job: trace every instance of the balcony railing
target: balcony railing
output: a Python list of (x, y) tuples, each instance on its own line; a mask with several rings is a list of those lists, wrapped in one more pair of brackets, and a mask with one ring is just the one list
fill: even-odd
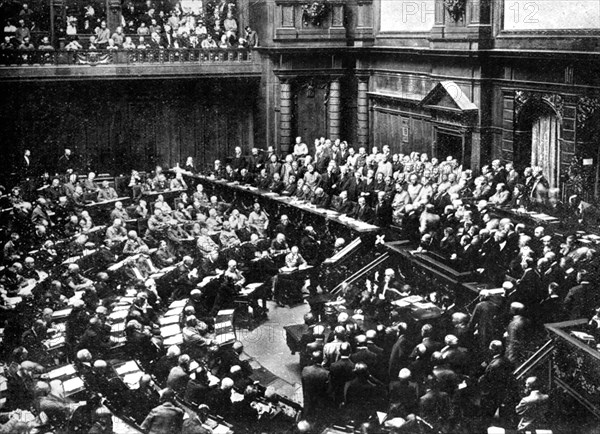
[(205, 64), (216, 63), (220, 64), (249, 62), (253, 61), (253, 52), (248, 49), (135, 49), (131, 50), (79, 50), (75, 51), (59, 50), (55, 51), (33, 50), (28, 51), (20, 50), (0, 50), (0, 66), (58, 66), (83, 65), (122, 64), (126, 65), (145, 64), (159, 64), (196, 63)]

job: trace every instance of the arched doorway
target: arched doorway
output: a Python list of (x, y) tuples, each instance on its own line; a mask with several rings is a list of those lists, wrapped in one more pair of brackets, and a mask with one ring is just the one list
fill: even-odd
[(514, 161), (516, 169), (521, 170), (529, 166), (540, 166), (551, 187), (557, 187), (559, 182), (560, 148), (560, 119), (553, 108), (546, 101), (534, 99), (527, 102), (522, 108), (518, 116), (514, 136)]

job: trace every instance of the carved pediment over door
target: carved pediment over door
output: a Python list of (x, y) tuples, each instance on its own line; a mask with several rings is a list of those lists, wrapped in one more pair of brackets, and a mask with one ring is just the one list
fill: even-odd
[(478, 108), (466, 95), (454, 81), (442, 81), (437, 84), (423, 99), (420, 104), (425, 109), (430, 110), (436, 119), (456, 122), (469, 125), (477, 120)]

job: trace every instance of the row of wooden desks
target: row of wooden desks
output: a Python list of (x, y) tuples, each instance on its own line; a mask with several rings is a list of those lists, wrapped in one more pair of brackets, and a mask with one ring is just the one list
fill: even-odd
[(262, 190), (252, 186), (246, 185), (242, 185), (236, 182), (230, 182), (223, 180), (219, 180), (201, 175), (195, 175), (185, 171), (184, 174), (210, 188), (227, 190), (236, 194), (241, 193), (256, 198), (268, 199), (273, 203), (282, 206), (291, 207), (323, 218), (327, 221), (335, 222), (361, 234), (375, 233), (379, 230), (378, 226), (372, 225), (346, 216), (332, 210), (321, 208), (315, 206), (293, 198), (268, 191)]

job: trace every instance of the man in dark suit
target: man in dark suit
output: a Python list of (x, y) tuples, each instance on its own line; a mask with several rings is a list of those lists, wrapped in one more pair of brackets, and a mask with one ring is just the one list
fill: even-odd
[(526, 381), (526, 392), (528, 395), (523, 398), (516, 407), (516, 412), (521, 418), (518, 425), (519, 432), (534, 432), (538, 429), (544, 426), (544, 422), (549, 403), (549, 395), (541, 393), (539, 380), (535, 377), (529, 377)]
[(534, 266), (534, 260), (529, 257), (523, 257), (521, 264), (524, 273), (517, 282), (511, 301), (516, 301), (524, 304), (530, 312), (534, 311), (539, 304), (545, 297), (546, 291), (542, 286), (542, 280), (539, 271)]
[(367, 223), (371, 223), (373, 219), (373, 211), (370, 206), (368, 206), (364, 197), (360, 197), (358, 200), (358, 206), (355, 211), (351, 217), (356, 219)]
[(240, 356), (243, 351), (243, 345), (240, 341), (236, 341), (231, 347), (227, 346), (220, 347), (217, 355), (221, 362), (219, 369), (220, 377), (225, 377), (230, 371), (231, 367), (236, 366), (240, 366), (244, 375), (248, 376), (252, 374), (253, 370), (248, 361), (244, 360), (245, 361), (240, 360)]
[(571, 320), (591, 317), (599, 299), (596, 288), (591, 283), (586, 270), (580, 270), (577, 274), (577, 280), (578, 284), (570, 289), (567, 294), (564, 301), (564, 308), (570, 320)]
[(356, 338), (356, 350), (354, 354), (352, 354), (351, 359), (355, 364), (364, 363), (368, 368), (369, 372), (374, 372), (378, 367), (379, 363), (379, 359), (378, 355), (370, 350), (367, 346), (367, 339), (365, 335), (357, 335)]
[(28, 148), (24, 152), (23, 158), (21, 162), (21, 168), (23, 176), (26, 178), (32, 175), (33, 169), (31, 159), (31, 152)]
[(398, 417), (406, 418), (407, 414), (416, 413), (418, 406), (418, 397), (416, 387), (411, 381), (411, 373), (409, 369), (403, 368), (400, 371), (397, 377), (390, 382), (389, 387), (389, 412), (393, 414), (389, 418)]
[(481, 394), (481, 407), (484, 417), (492, 418), (496, 412), (497, 409), (501, 406), (512, 389), (514, 380), (513, 374), (514, 366), (504, 354), (504, 350), (502, 342), (498, 340), (494, 340), (490, 344), (489, 348), (492, 358), (486, 365), (484, 373), (480, 376), (478, 381), (480, 386)]
[(389, 227), (392, 222), (392, 209), (390, 204), (385, 199), (385, 191), (380, 191), (377, 195), (377, 201), (374, 208), (374, 225), (382, 227)]
[(312, 364), (303, 368), (301, 377), (303, 390), (304, 402), (304, 415), (308, 418), (314, 418), (321, 412), (326, 409), (328, 403), (327, 394), (327, 390), (329, 374), (327, 370), (321, 366), (323, 359), (321, 352), (317, 351), (312, 353)]
[(66, 173), (68, 169), (74, 169), (73, 164), (74, 166), (74, 159), (72, 153), (70, 149), (65, 149), (63, 154), (58, 160), (57, 169), (57, 173), (61, 174), (65, 174)]
[(507, 326), (506, 349), (507, 358), (516, 366), (524, 362), (528, 357), (527, 348), (534, 330), (530, 319), (524, 316), (525, 310), (525, 305), (514, 301), (510, 306), (510, 311), (512, 318)]
[(407, 327), (407, 323), (399, 323), (397, 326), (399, 335), (391, 350), (388, 368), (388, 375), (390, 379), (396, 378), (398, 376), (400, 369), (408, 364), (409, 357), (411, 350), (409, 341), (406, 335)]
[(385, 391), (378, 385), (372, 382), (367, 364), (360, 362), (355, 364), (354, 372), (355, 378), (347, 383), (344, 390), (344, 400), (348, 414), (356, 421), (363, 422), (376, 410), (381, 410), (385, 408)]
[(170, 389), (164, 389), (161, 395), (161, 404), (153, 409), (150, 412), (142, 424), (141, 427), (146, 430), (150, 434), (177, 433), (182, 431), (184, 411), (180, 408), (175, 406), (175, 393)]
[(351, 215), (355, 212), (356, 204), (348, 199), (348, 192), (344, 190), (345, 191), (341, 191), (339, 195), (335, 201), (332, 201), (332, 209), (342, 214)]
[(339, 352), (340, 356), (339, 360), (331, 364), (329, 374), (329, 394), (333, 399), (334, 403), (338, 406), (343, 402), (344, 396), (344, 387), (346, 383), (354, 378), (354, 370), (355, 364), (350, 360), (351, 348), (350, 344), (347, 342), (343, 342), (340, 346)]
[(325, 192), (323, 188), (319, 187), (315, 190), (315, 194), (313, 197), (311, 201), (312, 204), (320, 208), (328, 208), (330, 203), (330, 196)]
[(430, 377), (427, 380), (428, 385), (426, 394), (421, 397), (419, 401), (419, 412), (425, 420), (426, 420), (436, 428), (439, 429), (445, 425), (450, 415), (450, 402), (448, 394), (439, 390), (439, 386), (434, 378)]

